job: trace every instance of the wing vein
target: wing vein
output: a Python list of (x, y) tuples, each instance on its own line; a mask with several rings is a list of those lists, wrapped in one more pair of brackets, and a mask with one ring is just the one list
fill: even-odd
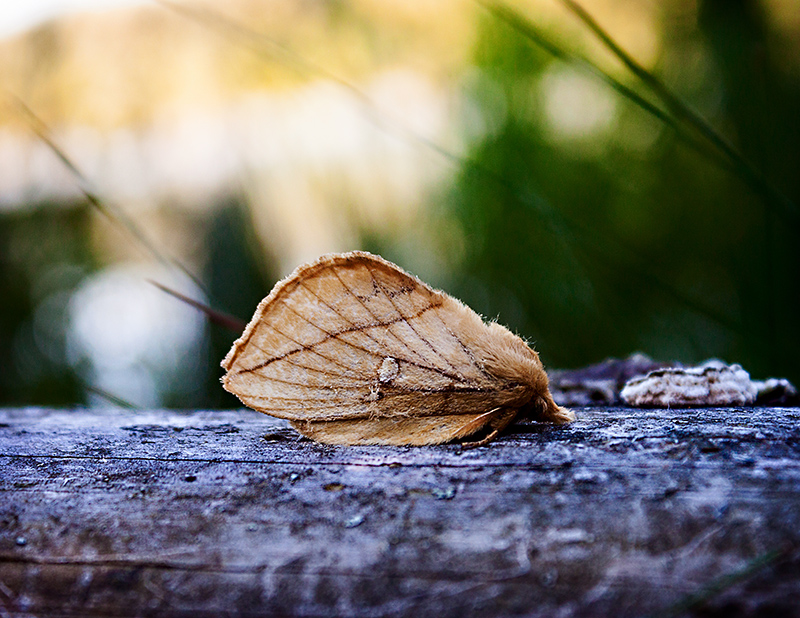
[[(321, 343), (330, 339), (334, 339), (357, 350), (359, 350), (381, 359), (385, 355), (374, 352), (364, 347), (340, 338), (341, 335), (353, 332), (362, 332), (369, 337), (366, 329), (382, 326), (379, 324), (366, 326), (362, 327), (354, 324), (339, 314), (342, 317), (352, 326), (339, 332), (332, 333), (321, 327), (307, 318), (292, 307), (284, 302), (284, 304), (289, 310), (307, 323), (323, 332), (327, 335), (328, 339), (321, 341), (314, 345)], [(370, 337), (377, 345), (381, 344)]]
[(372, 269), (367, 266), (366, 267), (374, 284), (381, 290), (397, 313), (421, 341), (453, 371), (460, 381), (465, 382), (469, 382), (447, 358), (438, 350), (424, 337), (419, 333), (410, 320), (420, 316), (422, 313), (409, 317), (404, 315), (395, 302), (392, 296), (375, 278)]
[[(381, 399), (406, 396), (412, 393), (417, 394), (442, 394), (446, 401), (450, 400), (454, 394), (479, 393), (484, 392), (477, 388), (459, 389), (400, 389), (396, 392), (384, 394)], [(350, 397), (308, 397), (302, 396), (294, 397), (275, 395), (253, 395), (252, 398), (282, 401), (313, 402), (320, 401), (324, 402), (341, 401), (335, 405), (346, 405), (353, 402)], [(368, 404), (373, 402), (359, 401), (358, 403)], [(345, 390), (357, 390), (355, 389), (342, 389)]]
[[(328, 339), (309, 345), (304, 345), (280, 331), (266, 322), (263, 324), (301, 347), (271, 358), (264, 362), (249, 368), (242, 368), (236, 373), (244, 373), (253, 372), (263, 368), (274, 362), (286, 359), (290, 356), (305, 351), (310, 351), (324, 359), (331, 360), (350, 373), (354, 373), (343, 364), (314, 350), (314, 347)], [(406, 320), (402, 315), (399, 317), (384, 323), (378, 323), (366, 326), (354, 325), (350, 328), (329, 334), (329, 336), (358, 350), (363, 351), (380, 359), (383, 355), (339, 338), (340, 335), (352, 332), (363, 332), (367, 329), (387, 326)], [(437, 373), (451, 380), (469, 383), (469, 381), (461, 378), (457, 375), (453, 375), (439, 368), (404, 358), (400, 358), (402, 361), (414, 366)], [(287, 307), (300, 317), (313, 326), (317, 326), (305, 318), (287, 305)], [(437, 306), (431, 306), (426, 308), (414, 317), (417, 317)], [(269, 353), (252, 343), (267, 356)], [(302, 364), (292, 363), (296, 366), (306, 368)], [(330, 375), (347, 376), (331, 372)], [(326, 330), (319, 328), (323, 332), (328, 334)], [(374, 340), (379, 346), (380, 343)]]
[(281, 355), (272, 358), (254, 367), (240, 370), (238, 373), (242, 373), (251, 372), (261, 368), (265, 367), (273, 362), (283, 359), (290, 355), (305, 351), (309, 351), (314, 354), (341, 367), (346, 370), (349, 370), (343, 363), (333, 358), (324, 355), (314, 349), (317, 344), (305, 345), (282, 332), (271, 324), (265, 321), (261, 323), (265, 326), (299, 346), (297, 350), (292, 350)]
[[(461, 394), (481, 393), (485, 392), (478, 388), (472, 389), (447, 389), (449, 390), (437, 389), (403, 390), (393, 393), (389, 393), (383, 396), (383, 399), (406, 396), (411, 393), (425, 393), (442, 395), (445, 402), (449, 402), (454, 395)], [(265, 400), (287, 402), (297, 402), (301, 403), (322, 401), (323, 402), (332, 402), (333, 398), (329, 397), (291, 397), (267, 395), (251, 395), (251, 399)], [(332, 403), (328, 406), (320, 406), (333, 408), (345, 406), (352, 404), (351, 400), (343, 397), (339, 403)], [(473, 414), (476, 412), (468, 411), (461, 412), (453, 410), (450, 414)], [(358, 401), (359, 404), (368, 405), (375, 402)]]
[[(337, 373), (329, 371), (325, 371), (299, 363), (287, 356), (289, 355), (304, 351), (303, 349), (289, 351), (286, 356), (276, 357), (267, 362), (258, 365), (252, 368), (238, 370), (238, 373), (244, 373), (257, 371), (265, 367), (275, 360), (284, 360), (288, 363), (294, 366), (304, 370), (314, 371), (325, 375), (345, 378), (350, 379), (360, 379), (357, 373), (347, 369), (345, 373)], [(270, 356), (270, 353), (256, 343), (250, 342), (253, 347), (260, 351), (266, 356)]]
[[(297, 386), (313, 390), (323, 390), (331, 388), (327, 386), (316, 386), (281, 378), (276, 376), (266, 375), (262, 373), (260, 375), (262, 379), (269, 380), (283, 384)], [(360, 386), (337, 386), (338, 389), (343, 390), (356, 390), (367, 386), (368, 382), (363, 380), (359, 381), (354, 379), (353, 383)], [(338, 374), (329, 374), (321, 370), (305, 367), (301, 365), (294, 365), (306, 371), (311, 371), (325, 375), (340, 375)]]
[[(397, 312), (401, 316), (401, 320), (394, 320), (382, 322), (379, 319), (366, 304), (341, 278), (334, 265), (330, 268), (345, 290), (357, 300), (379, 325), (384, 325), (389, 326), (400, 321), (404, 320), (401, 313)], [(387, 328), (387, 332), (410, 353), (417, 357), (423, 364), (426, 359), (408, 345), (397, 335)], [(367, 267), (370, 277), (374, 281), (371, 270)], [(448, 375), (452, 379), (456, 379)]]
[(442, 325), (445, 330), (459, 345), (473, 363), (473, 364), (482, 375), (489, 380), (493, 379), (491, 375), (485, 370), (475, 357), (472, 351), (452, 331), (440, 314), (437, 312), (435, 315)]
[[(377, 318), (366, 306), (344, 283), (334, 270), (334, 273), (344, 288), (353, 296), (357, 299), (364, 308), (376, 321), (376, 323), (363, 327), (357, 325), (339, 312), (329, 304), (313, 290), (301, 282), (298, 283), (303, 287), (323, 304), (353, 327), (332, 335), (338, 338), (339, 335), (351, 332), (361, 332), (378, 346), (383, 344), (370, 334), (367, 329), (383, 326), (389, 326), (404, 319), (400, 313), (401, 318), (384, 323), (377, 322)], [(453, 379), (453, 376), (442, 372), (435, 367), (430, 366), (405, 359), (402, 360), (416, 366), (433, 371), (439, 372), (446, 377)], [(394, 339), (398, 341), (409, 351), (419, 356), (391, 331), (388, 331)], [(367, 349), (347, 341), (343, 342), (357, 349), (363, 350), (372, 354), (375, 354)], [(433, 306), (426, 308), (423, 312), (433, 307)]]

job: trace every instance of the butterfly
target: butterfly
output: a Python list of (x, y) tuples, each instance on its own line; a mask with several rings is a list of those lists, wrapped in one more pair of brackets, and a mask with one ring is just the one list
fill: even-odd
[(321, 443), (351, 445), (431, 445), (483, 435), (473, 446), (490, 442), (518, 417), (563, 424), (576, 419), (573, 412), (556, 405), (549, 391), (548, 377), (537, 353), (520, 338), (496, 322), (484, 322), (477, 313), (450, 295), (435, 289), (381, 257), (362, 251), (326, 255), (295, 270), (288, 278), (281, 280), (258, 306), (254, 316), (223, 361), (223, 387), (253, 409), (288, 421), (298, 432)]

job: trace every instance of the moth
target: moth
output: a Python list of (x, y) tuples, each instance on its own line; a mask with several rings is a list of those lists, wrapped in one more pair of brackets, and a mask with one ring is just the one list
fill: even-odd
[(436, 290), (381, 257), (361, 251), (327, 255), (300, 267), (273, 287), (223, 361), (223, 387), (251, 408), (288, 421), (298, 432), (318, 442), (345, 445), (431, 445), (483, 435), (473, 446), (489, 443), (517, 417), (563, 424), (576, 419), (572, 412), (556, 405), (550, 393), (548, 378), (537, 353), (506, 328), (495, 322), (484, 322), (476, 312), (442, 291)]

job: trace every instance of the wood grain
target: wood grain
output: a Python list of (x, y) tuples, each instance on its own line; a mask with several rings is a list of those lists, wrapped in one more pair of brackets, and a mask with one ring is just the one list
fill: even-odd
[(468, 450), (452, 445), (428, 447), (340, 447), (318, 444), (297, 435), (285, 422), (247, 411), (200, 412), (9, 409), (0, 411), (0, 614), (11, 616), (437, 616), (551, 616), (676, 615), (693, 603), (706, 615), (797, 615), (800, 595), (800, 409), (650, 410), (578, 409), (578, 421), (568, 426), (518, 425), (489, 446)]

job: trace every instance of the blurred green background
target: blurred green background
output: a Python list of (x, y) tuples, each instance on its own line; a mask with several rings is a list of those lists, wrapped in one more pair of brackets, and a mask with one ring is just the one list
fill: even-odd
[[(155, 5), (61, 18), (3, 40), (0, 75), (6, 89), (33, 111), (85, 179), (73, 175), (29, 125), (15, 98), (4, 110), (0, 142), (0, 403), (215, 407), (238, 405), (219, 388), (219, 362), (236, 336), (150, 285), (152, 279), (246, 321), (277, 279), (321, 253), (359, 248), (378, 252), (533, 341), (547, 367), (570, 368), (640, 351), (656, 359), (695, 363), (713, 357), (742, 364), (755, 379), (778, 375), (800, 383), (800, 237), (800, 4), (789, 0), (698, 0), (586, 2), (581, 5), (642, 68), (644, 79), (633, 74), (567, 3), (555, 0), (488, 6), (451, 0), (410, 7), (385, 0), (302, 3), (189, 3), (185, 12)], [(647, 83), (655, 80), (704, 121), (699, 127)], [(101, 211), (85, 199), (81, 186), (101, 195)], [(180, 261), (198, 281), (165, 262)]]

